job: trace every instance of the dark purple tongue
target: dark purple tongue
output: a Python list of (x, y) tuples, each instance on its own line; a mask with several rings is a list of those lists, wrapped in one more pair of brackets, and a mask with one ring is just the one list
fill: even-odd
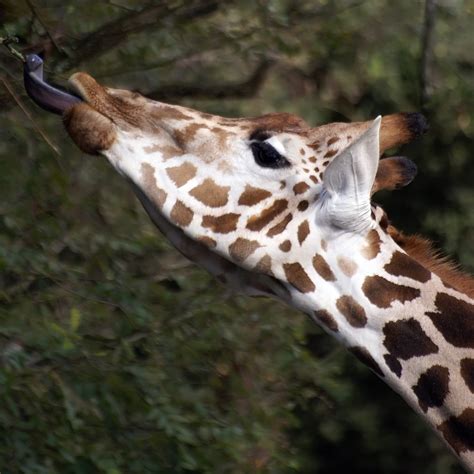
[(24, 65), (24, 81), (25, 89), (31, 99), (42, 108), (50, 112), (61, 115), (73, 105), (82, 101), (82, 99), (75, 95), (56, 88), (43, 81), (43, 61), (37, 54), (31, 54), (26, 56), (26, 61)]

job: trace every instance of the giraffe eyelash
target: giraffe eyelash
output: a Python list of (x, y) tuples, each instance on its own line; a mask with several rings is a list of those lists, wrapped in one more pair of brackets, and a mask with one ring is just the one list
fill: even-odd
[(257, 129), (252, 132), (249, 138), (250, 141), (264, 141), (268, 139), (272, 136), (268, 131), (261, 129)]

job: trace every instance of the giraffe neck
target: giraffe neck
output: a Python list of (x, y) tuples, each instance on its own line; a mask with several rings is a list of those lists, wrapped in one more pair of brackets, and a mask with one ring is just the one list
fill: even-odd
[[(454, 288), (409, 256), (385, 233), (371, 230), (366, 240), (356, 236), (341, 236), (321, 243), (321, 256), (312, 262), (312, 268), (305, 267), (307, 275), (315, 284), (315, 290), (289, 285), (291, 304), (307, 313), (334, 336), (396, 391), (423, 417), (436, 429), (471, 471), (474, 467), (474, 301), (471, 296)], [(313, 270), (322, 278), (313, 278)], [(317, 285), (326, 280), (330, 285)]]

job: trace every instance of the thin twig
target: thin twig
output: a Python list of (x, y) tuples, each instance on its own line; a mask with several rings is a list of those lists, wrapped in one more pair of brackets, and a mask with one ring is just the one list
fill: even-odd
[(175, 5), (168, 2), (160, 2), (149, 4), (139, 11), (127, 13), (103, 25), (93, 32), (79, 39), (75, 48), (73, 57), (60, 62), (56, 70), (63, 72), (85, 61), (99, 56), (127, 41), (130, 35), (142, 33), (148, 30), (157, 28), (159, 23), (172, 16), (174, 22), (181, 22), (192, 21), (215, 12), (219, 7), (219, 2), (212, 0), (201, 0), (197, 2), (191, 2), (189, 7), (187, 3)]
[(62, 51), (59, 46), (56, 42), (53, 36), (50, 32), (48, 27), (43, 19), (41, 15), (38, 11), (36, 7), (31, 0), (26, 0), (26, 2), (31, 11), (31, 12), (41, 25), (45, 31), (50, 40), (52, 44), (56, 49), (57, 51), (61, 53)]
[(18, 38), (14, 36), (10, 36), (2, 37), (0, 35), (0, 45), (4, 45), (14, 57), (20, 60), (20, 61), (24, 63), (26, 61), (24, 55), (17, 50), (12, 46), (12, 42), (16, 44), (20, 42)]
[[(12, 97), (23, 112), (32, 123), (34, 128), (40, 135), (43, 139), (55, 153), (59, 157), (61, 157), (61, 154), (59, 150), (48, 137), (46, 134), (36, 122), (28, 110), (24, 105), (21, 100), (17, 95), (14, 90), (9, 83), (9, 81), (4, 77), (0, 77), (0, 81), (4, 84), (5, 88)], [(59, 168), (63, 169), (60, 161), (56, 158)]]
[(189, 97), (205, 99), (244, 98), (252, 97), (256, 96), (265, 82), (269, 71), (274, 62), (272, 59), (264, 58), (256, 68), (250, 77), (238, 83), (224, 84), (170, 84), (161, 86), (159, 89), (144, 93), (146, 97), (156, 100), (166, 100)]
[(109, 1), (107, 3), (113, 7), (119, 8), (129, 12), (136, 12), (137, 10), (118, 3), (111, 0), (107, 0)]

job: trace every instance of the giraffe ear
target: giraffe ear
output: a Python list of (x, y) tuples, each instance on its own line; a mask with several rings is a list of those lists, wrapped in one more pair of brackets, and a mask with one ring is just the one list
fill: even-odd
[(365, 230), (370, 226), (371, 220), (370, 216), (371, 208), (370, 201), (371, 193), (379, 163), (379, 136), (381, 120), (379, 115), (370, 126), (359, 138), (336, 157), (328, 166), (323, 175), (323, 184), (326, 194), (324, 206), (327, 212), (327, 217), (331, 224), (342, 229), (360, 232)]

